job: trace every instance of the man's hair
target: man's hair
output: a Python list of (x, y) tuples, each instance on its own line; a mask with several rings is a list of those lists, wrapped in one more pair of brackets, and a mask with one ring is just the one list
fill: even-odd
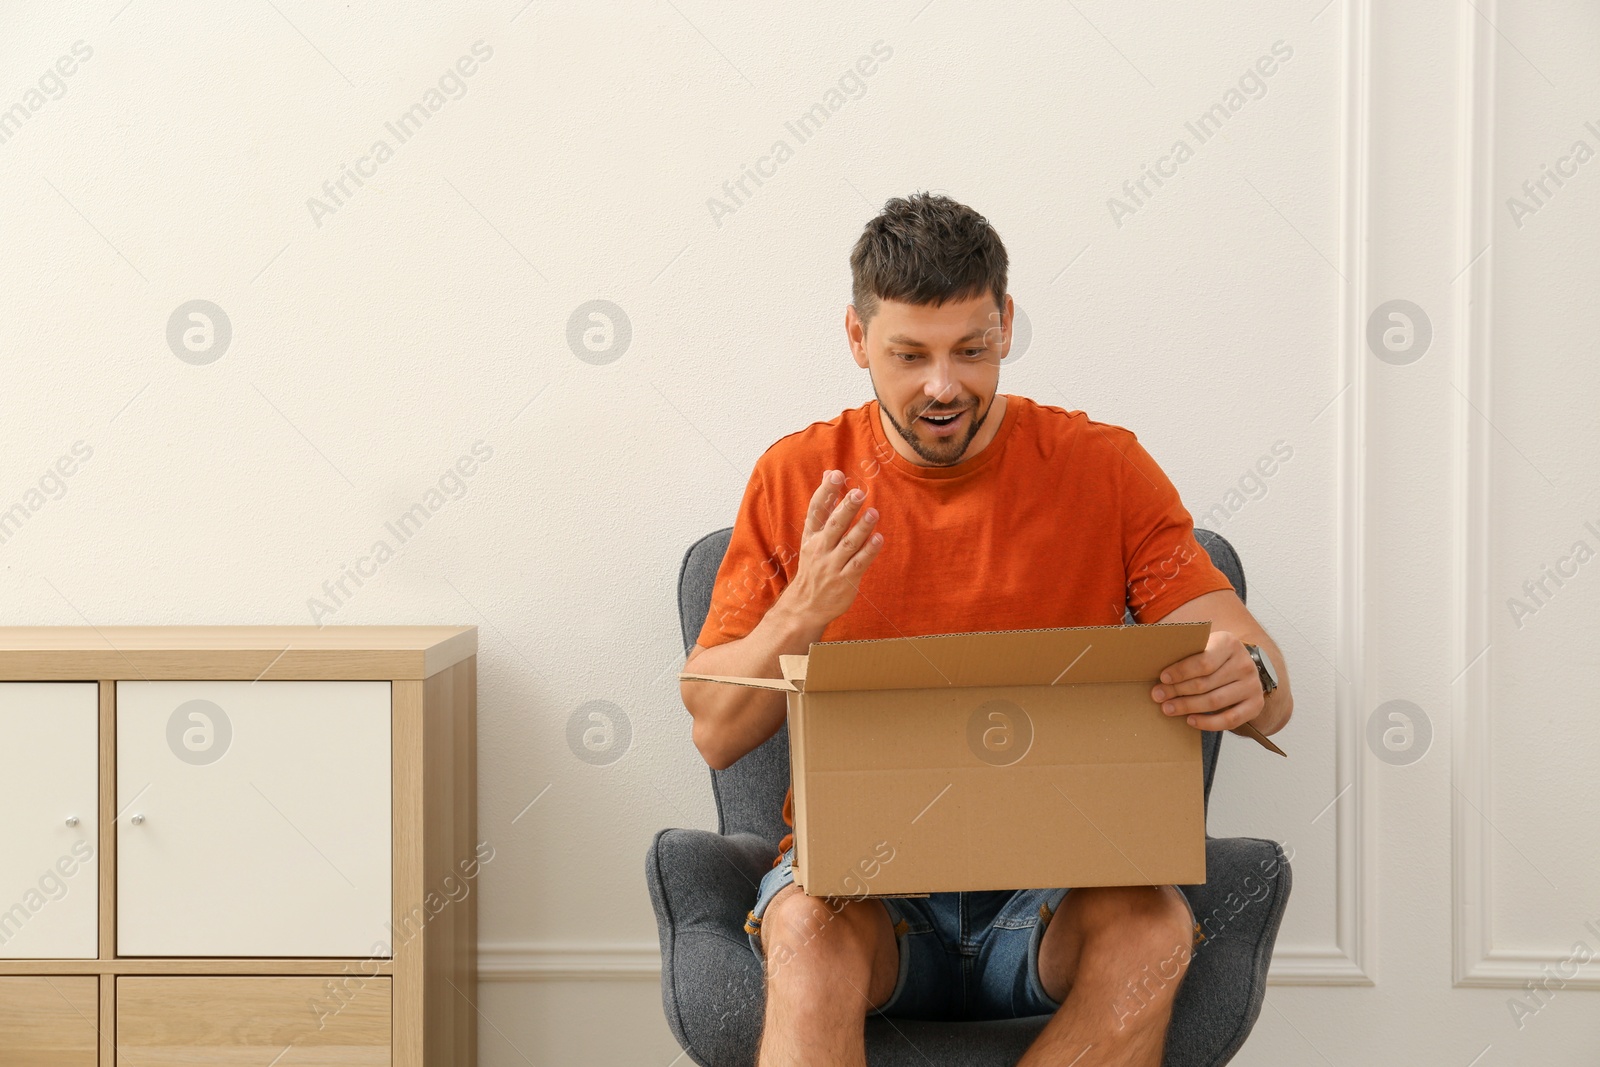
[(1004, 309), (1009, 258), (1000, 237), (982, 215), (944, 195), (921, 192), (888, 200), (880, 214), (867, 223), (851, 254), (853, 303), (864, 328), (878, 312), (880, 299), (890, 299), (912, 304), (937, 306), (991, 292), (998, 309)]

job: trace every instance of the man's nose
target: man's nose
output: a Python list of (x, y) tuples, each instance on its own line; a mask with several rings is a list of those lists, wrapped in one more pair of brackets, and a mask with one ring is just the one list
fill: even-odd
[(946, 403), (959, 393), (959, 389), (947, 367), (941, 363), (936, 363), (925, 384), (924, 391), (936, 404)]

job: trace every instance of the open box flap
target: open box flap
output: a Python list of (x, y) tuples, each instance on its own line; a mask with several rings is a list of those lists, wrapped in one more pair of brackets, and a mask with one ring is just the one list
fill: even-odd
[[(783, 678), (733, 677), (680, 672), (680, 679), (709, 681), (796, 693), (989, 686), (1062, 685), (1141, 681), (1155, 685), (1162, 669), (1205, 648), (1211, 623), (1201, 622), (1055, 628), (812, 643), (808, 655), (779, 655)], [(1250, 723), (1233, 729), (1280, 756), (1287, 754)]]
[(780, 667), (786, 680), (794, 684), (797, 689), (804, 691), (807, 674), (808, 655), (795, 655), (779, 654)]
[(805, 677), (806, 692), (950, 687), (1085, 684), (1148, 680), (1153, 686), (1166, 666), (1205, 649), (1210, 631), (1209, 621), (1121, 626), (1066, 627), (811, 643)]
[(1243, 736), (1250, 737), (1267, 749), (1281, 756), (1287, 757), (1287, 754), (1251, 723), (1246, 723), (1230, 731)]
[(788, 680), (782, 679), (706, 675), (681, 671), (679, 675), (680, 680), (698, 680), (792, 692), (800, 692), (799, 688)]

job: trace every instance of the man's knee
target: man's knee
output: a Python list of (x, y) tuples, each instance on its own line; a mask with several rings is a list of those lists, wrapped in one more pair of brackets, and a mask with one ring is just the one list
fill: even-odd
[(1084, 954), (1107, 958), (1124, 971), (1130, 968), (1143, 976), (1146, 970), (1166, 982), (1176, 981), (1186, 971), (1193, 947), (1193, 924), (1186, 901), (1174, 886), (1131, 886), (1073, 890), (1080, 895), (1078, 917), (1084, 932)]
[(1094, 902), (1084, 947), (1085, 954), (1099, 957), (1118, 978), (1119, 993), (1116, 1011), (1121, 1025), (1149, 1008), (1158, 1008), (1163, 1014), (1175, 998), (1192, 958), (1194, 938), (1193, 923), (1186, 901), (1174, 886), (1154, 887), (1125, 887)]
[(769, 976), (784, 972), (803, 973), (818, 969), (830, 971), (853, 962), (869, 964), (874, 946), (863, 903), (841, 898), (809, 897), (792, 884), (779, 892), (768, 904), (764, 914), (759, 936), (768, 962)]
[(841, 1020), (859, 1023), (870, 1009), (886, 1005), (895, 987), (899, 961), (896, 941), (883, 903), (870, 899), (808, 897), (792, 885), (781, 890), (767, 906), (759, 934), (766, 959), (769, 1012), (780, 996), (792, 1014), (821, 1016), (832, 1024)]

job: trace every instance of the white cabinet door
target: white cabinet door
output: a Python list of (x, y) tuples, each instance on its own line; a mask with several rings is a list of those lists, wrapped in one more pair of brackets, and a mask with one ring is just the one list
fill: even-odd
[(121, 681), (117, 682), (117, 944), (123, 956), (373, 956), (389, 939), (391, 887), (390, 683), (383, 681)]
[(0, 682), (0, 817), (5, 820), (0, 849), (0, 958), (93, 958), (97, 956), (98, 904), (98, 684), (93, 682)]

